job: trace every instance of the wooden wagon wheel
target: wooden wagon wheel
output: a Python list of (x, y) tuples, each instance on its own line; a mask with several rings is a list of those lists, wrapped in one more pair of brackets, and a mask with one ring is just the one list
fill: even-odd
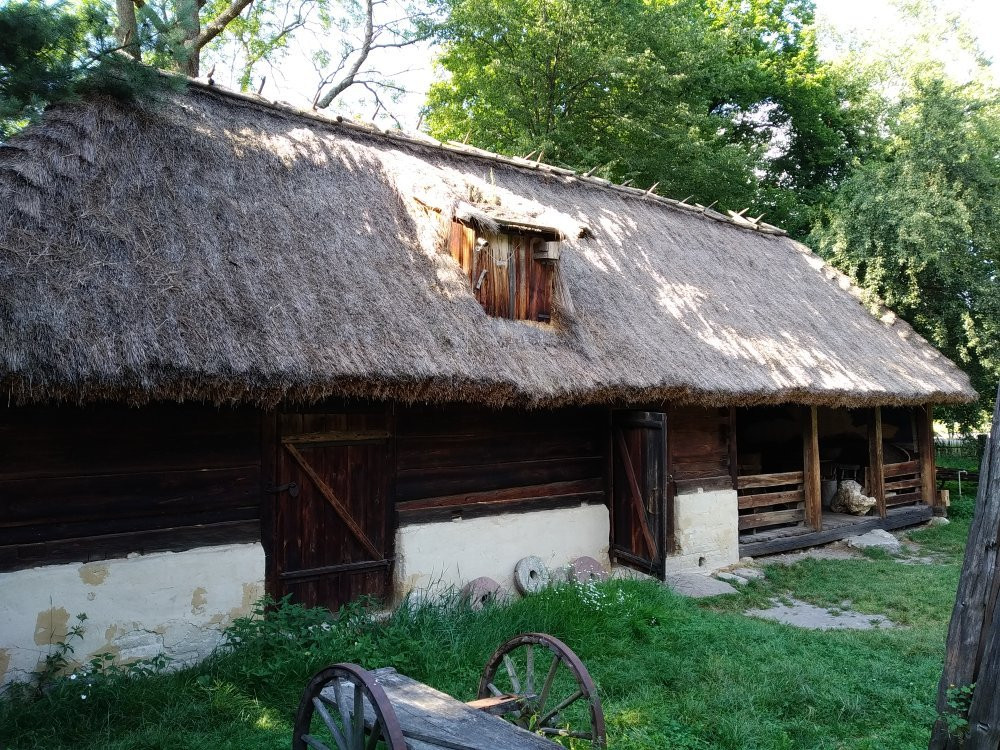
[(325, 668), (314, 676), (304, 690), (296, 716), (292, 745), (294, 750), (407, 750), (403, 734), (394, 711), (384, 690), (370, 673), (355, 664), (337, 664)]
[[(593, 681), (583, 663), (567, 645), (555, 637), (540, 633), (528, 633), (514, 637), (499, 647), (486, 664), (478, 689), (479, 700), (472, 703), (485, 710), (501, 715), (528, 730), (551, 737), (568, 737), (587, 740), (596, 748), (605, 748), (606, 734), (602, 707)], [(536, 674), (536, 658), (545, 671)], [(546, 663), (545, 652), (551, 653), (551, 660)], [(536, 646), (543, 647), (540, 654), (536, 654)]]

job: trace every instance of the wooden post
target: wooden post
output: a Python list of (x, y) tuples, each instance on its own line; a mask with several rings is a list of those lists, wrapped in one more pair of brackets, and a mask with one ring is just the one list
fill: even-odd
[(728, 445), (728, 452), (729, 468), (734, 490), (738, 490), (738, 475), (739, 471), (738, 460), (738, 449), (736, 431), (736, 407), (729, 407), (729, 414)]
[[(947, 638), (944, 667), (938, 689), (937, 706), (939, 718), (935, 724), (929, 746), (930, 750), (996, 750), (1000, 745), (1000, 397), (998, 397), (991, 435), (981, 464), (976, 507), (966, 549), (965, 558)], [(957, 713), (952, 703), (966, 702), (968, 707), (965, 736), (949, 734), (947, 717)], [(975, 684), (969, 702), (968, 689)]]
[(924, 503), (933, 507), (939, 507), (939, 502), (937, 497), (935, 456), (933, 432), (933, 410), (931, 404), (917, 409), (916, 413), (918, 453), (919, 453), (921, 484), (921, 498)]
[(887, 515), (884, 469), (881, 408), (876, 405), (868, 431), (869, 447), (869, 471), (870, 485), (868, 489), (869, 495), (876, 499), (876, 506), (879, 516), (884, 519)]
[(818, 440), (818, 415), (817, 406), (806, 407), (804, 418), (803, 441), (803, 471), (805, 506), (805, 523), (816, 530), (822, 530), (822, 507), (821, 503), (820, 462)]

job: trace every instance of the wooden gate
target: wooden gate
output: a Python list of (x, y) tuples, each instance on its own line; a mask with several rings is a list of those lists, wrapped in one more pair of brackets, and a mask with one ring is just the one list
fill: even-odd
[(264, 489), (270, 497), (271, 534), (264, 535), (268, 551), (268, 589), (276, 599), (291, 594), (292, 600), (310, 606), (322, 606), (334, 609), (365, 594), (385, 601), (390, 591), (392, 552), (391, 512), (388, 489), (391, 463), (389, 435), (385, 414), (278, 413), (273, 424), (274, 440), (268, 441), (273, 447), (273, 485)]
[(613, 457), (613, 552), (617, 561), (662, 578), (664, 574), (665, 555), (672, 550), (672, 515), (670, 508), (666, 464), (666, 415), (660, 412), (616, 412), (612, 425)]

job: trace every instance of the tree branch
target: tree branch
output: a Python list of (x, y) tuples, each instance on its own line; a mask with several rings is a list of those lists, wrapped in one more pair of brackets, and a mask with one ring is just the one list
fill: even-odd
[(230, 22), (234, 19), (247, 7), (251, 4), (254, 0), (235, 0), (210, 23), (193, 39), (189, 42), (188, 47), (196, 51), (201, 49), (209, 42), (221, 33)]
[(372, 48), (374, 36), (374, 0), (366, 0), (365, 35), (358, 53), (358, 57), (345, 77), (331, 88), (328, 92), (319, 99), (315, 106), (320, 109), (327, 108), (335, 98), (355, 82), (355, 78), (368, 57)]

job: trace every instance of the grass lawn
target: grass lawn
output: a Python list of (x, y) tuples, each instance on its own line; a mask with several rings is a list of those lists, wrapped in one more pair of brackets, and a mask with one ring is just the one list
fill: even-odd
[[(523, 631), (547, 631), (566, 641), (588, 665), (602, 696), (612, 748), (673, 749), (925, 748), (935, 716), (933, 704), (972, 505), (953, 489), (952, 524), (912, 533), (933, 564), (905, 564), (889, 559), (802, 562), (790, 567), (769, 566), (766, 580), (753, 582), (737, 595), (694, 603), (649, 582), (614, 581), (595, 587), (564, 587), (483, 612), (430, 607), (395, 614), (388, 622), (376, 624), (359, 609), (346, 612), (336, 624), (320, 626), (320, 613), (289, 607), (263, 622), (241, 624), (242, 646), (185, 671), (135, 678), (108, 676), (83, 686), (83, 679), (57, 681), (49, 694), (39, 699), (12, 697), (0, 704), (0, 748), (122, 749), (127, 748), (229, 748), (247, 750), (288, 748), (292, 718), (303, 686), (314, 671), (331, 661), (354, 661), (371, 668), (388, 665), (463, 699), (472, 699), (480, 670), (492, 650), (507, 637)], [(785, 594), (834, 609), (847, 599), (857, 611), (885, 614), (904, 628), (868, 631), (808, 631), (744, 617), (741, 611)]]

